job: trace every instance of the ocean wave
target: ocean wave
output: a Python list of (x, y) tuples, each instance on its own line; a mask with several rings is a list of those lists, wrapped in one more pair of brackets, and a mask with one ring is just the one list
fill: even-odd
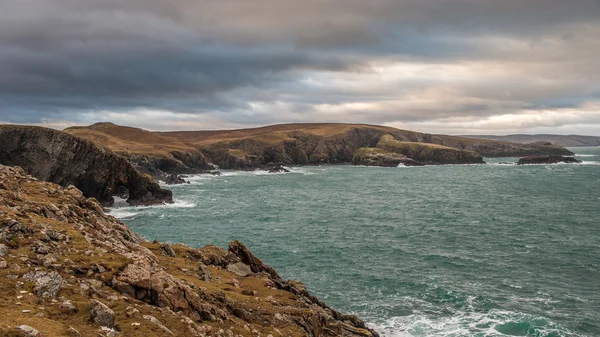
[(141, 213), (146, 210), (161, 209), (184, 208), (192, 208), (196, 207), (196, 203), (185, 200), (176, 200), (171, 204), (166, 204), (147, 206), (120, 206), (108, 208), (108, 214), (113, 216), (119, 219), (129, 219), (133, 218)]
[(417, 314), (405, 316), (394, 317), (378, 324), (369, 324), (369, 326), (379, 332), (382, 337), (402, 337), (435, 336), (453, 337), (466, 336), (537, 336), (541, 337), (564, 336), (583, 337), (543, 317), (537, 317), (529, 315), (499, 310), (493, 310), (487, 313), (469, 312), (457, 313), (451, 316), (439, 317), (431, 317), (425, 314)]
[(579, 157), (595, 157), (598, 155), (594, 154), (574, 154), (574, 156)]
[(134, 218), (135, 216), (139, 214), (139, 212), (134, 212), (123, 209), (115, 208), (111, 209), (110, 209), (108, 214), (118, 219), (125, 220)]

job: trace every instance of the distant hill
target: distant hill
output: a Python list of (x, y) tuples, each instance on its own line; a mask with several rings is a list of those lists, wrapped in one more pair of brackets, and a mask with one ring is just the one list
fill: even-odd
[(489, 135), (464, 135), (459, 137), (483, 139), (526, 144), (543, 141), (546, 142), (550, 142), (555, 145), (565, 147), (599, 146), (600, 146), (600, 137), (594, 136), (570, 135), (537, 134), (532, 135), (526, 134), (514, 134), (503, 136)]
[[(401, 160), (415, 165), (426, 164), (481, 163), (481, 156), (498, 157), (519, 157), (531, 155), (559, 155), (572, 154), (567, 149), (544, 142), (525, 145), (498, 141), (422, 133), (375, 125), (332, 123), (314, 123), (274, 125), (257, 128), (234, 130), (161, 132), (153, 132), (107, 123), (100, 123), (85, 127), (67, 128), (65, 132), (93, 141), (126, 157), (140, 170), (154, 175), (158, 172), (177, 173), (192, 173), (198, 170), (210, 169), (211, 163), (225, 169), (255, 169), (277, 164), (290, 165), (349, 164), (357, 160), (361, 163), (382, 163), (386, 165)], [(355, 154), (361, 154), (363, 158), (355, 158)]]

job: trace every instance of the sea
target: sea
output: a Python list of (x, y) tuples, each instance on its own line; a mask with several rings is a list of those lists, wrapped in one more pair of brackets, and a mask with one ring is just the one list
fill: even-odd
[(227, 171), (221, 176), (189, 176), (190, 184), (171, 186), (176, 201), (173, 205), (150, 207), (114, 207), (111, 213), (147, 238), (200, 247), (211, 243), (226, 248), (229, 241), (239, 239), (283, 277), (302, 281), (310, 292), (340, 311), (358, 315), (384, 337), (417, 336), (600, 336), (600, 147), (572, 148), (581, 164), (513, 165), (519, 158), (485, 158), (487, 164), (381, 168), (344, 165), (291, 167), (291, 173), (279, 174)]

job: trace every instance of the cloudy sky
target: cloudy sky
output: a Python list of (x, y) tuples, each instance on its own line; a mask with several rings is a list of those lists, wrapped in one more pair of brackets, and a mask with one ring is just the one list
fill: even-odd
[(433, 133), (474, 134), (539, 133), (543, 132), (600, 135), (600, 0), (229, 0), (1, 0), (0, 5), (0, 123), (42, 124), (56, 128), (105, 121), (157, 130), (223, 129), (293, 122), (347, 122), (380, 124)]

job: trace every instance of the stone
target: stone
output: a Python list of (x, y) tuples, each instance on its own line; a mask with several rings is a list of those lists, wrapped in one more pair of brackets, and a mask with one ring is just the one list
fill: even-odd
[(21, 326), (17, 326), (17, 329), (23, 332), (26, 337), (41, 337), (43, 336), (41, 332), (40, 332), (36, 329), (30, 326), (26, 325), (19, 325)]
[(171, 257), (176, 257), (176, 254), (172, 247), (167, 243), (161, 243), (160, 245), (161, 253), (166, 256)]
[(0, 257), (6, 257), (4, 256), (8, 255), (8, 247), (4, 244), (0, 244)]
[(277, 166), (272, 167), (266, 171), (268, 171), (268, 173), (288, 173), (291, 171), (280, 165), (275, 165)]
[(80, 337), (82, 336), (80, 332), (74, 328), (73, 327), (69, 327), (66, 332), (67, 336), (72, 337)]
[(90, 316), (93, 321), (101, 326), (106, 327), (112, 329), (115, 327), (115, 313), (107, 306), (101, 302), (97, 300), (90, 300)]
[(245, 277), (252, 273), (252, 269), (246, 264), (242, 262), (238, 262), (231, 264), (227, 265), (226, 269), (240, 277)]
[(56, 297), (62, 288), (64, 281), (60, 274), (54, 271), (48, 272), (39, 270), (28, 273), (23, 276), (23, 279), (35, 283), (34, 289), (34, 293), (38, 296), (43, 297)]
[(62, 312), (66, 314), (73, 314), (77, 312), (78, 311), (76, 306), (69, 300), (66, 300), (60, 304), (59, 308), (61, 311)]
[(151, 322), (156, 325), (164, 331), (170, 335), (175, 335), (170, 330), (161, 323), (158, 319), (153, 316), (149, 315), (143, 315), (143, 318), (150, 321)]
[(201, 263), (197, 272), (197, 274), (201, 280), (208, 282), (209, 281), (212, 279), (212, 275), (207, 266), (202, 263)]

